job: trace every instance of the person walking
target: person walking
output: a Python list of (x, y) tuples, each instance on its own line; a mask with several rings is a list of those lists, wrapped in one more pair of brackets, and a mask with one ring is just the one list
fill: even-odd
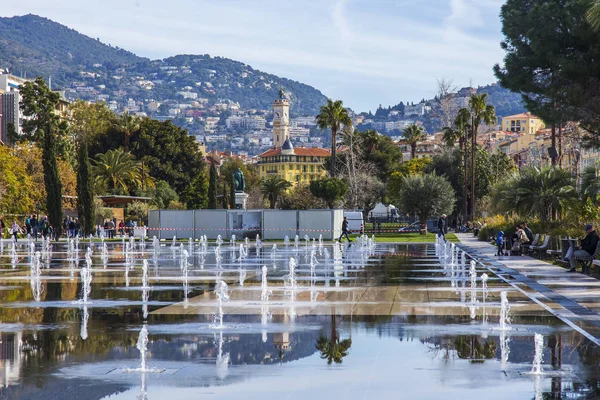
[(342, 223), (342, 232), (338, 240), (340, 243), (344, 235), (348, 241), (348, 242), (352, 242), (348, 234), (348, 221), (347, 217), (344, 217), (344, 219)]
[(50, 226), (48, 218), (48, 216), (43, 216), (40, 222), (40, 227), (43, 238), (46, 239), (49, 237), (50, 233)]
[(35, 241), (37, 242), (37, 240), (39, 229), (39, 222), (37, 218), (37, 215), (34, 214), (31, 219), (32, 234)]
[(78, 219), (79, 218), (76, 218), (74, 223), (75, 231), (75, 236), (79, 236), (83, 238), (85, 237), (85, 236), (81, 230), (81, 225)]
[[(571, 268), (568, 272), (576, 272), (576, 260), (582, 258), (590, 258), (595, 252), (598, 242), (600, 238), (594, 229), (592, 224), (587, 224), (585, 227), (586, 237), (581, 241), (581, 245), (576, 247), (573, 251), (569, 251), (569, 256), (568, 258)], [(584, 268), (582, 272), (586, 272)]]
[(445, 242), (446, 240), (445, 235), (447, 232), (447, 227), (446, 218), (447, 218), (446, 214), (442, 214), (442, 215), (439, 219), (437, 225), (437, 236), (442, 238)]
[(28, 235), (31, 235), (32, 231), (31, 221), (32, 217), (33, 216), (28, 216), (25, 221), (26, 231)]
[(14, 237), (14, 242), (17, 243), (18, 241), (18, 234), (23, 232), (22, 231), (21, 227), (18, 224), (16, 220), (14, 220), (12, 225), (11, 232)]

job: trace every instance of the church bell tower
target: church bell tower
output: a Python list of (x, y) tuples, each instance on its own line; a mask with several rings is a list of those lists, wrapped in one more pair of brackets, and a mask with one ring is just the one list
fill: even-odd
[(282, 147), (284, 143), (289, 137), (290, 126), (289, 111), (289, 100), (283, 98), (279, 98), (274, 101), (273, 107), (274, 111), (273, 130), (273, 142), (275, 147), (278, 148)]

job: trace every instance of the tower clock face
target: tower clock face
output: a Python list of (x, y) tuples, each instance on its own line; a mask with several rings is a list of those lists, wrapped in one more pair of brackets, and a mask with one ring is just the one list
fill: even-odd
[(275, 113), (275, 118), (280, 118), (280, 114), (277, 110)]

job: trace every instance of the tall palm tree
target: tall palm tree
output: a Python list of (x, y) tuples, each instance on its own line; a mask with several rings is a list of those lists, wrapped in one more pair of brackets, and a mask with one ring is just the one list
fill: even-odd
[(97, 180), (104, 183), (113, 194), (122, 193), (128, 193), (131, 187), (142, 187), (144, 183), (147, 187), (154, 187), (154, 183), (150, 177), (142, 174), (141, 165), (130, 153), (125, 152), (120, 148), (111, 150), (103, 154), (97, 154), (94, 163), (93, 172)]
[(494, 107), (487, 104), (487, 94), (485, 93), (472, 95), (469, 101), (468, 108), (470, 116), (471, 124), (471, 216), (474, 221), (475, 217), (475, 205), (476, 201), (475, 184), (475, 163), (476, 139), (479, 126), (483, 123), (487, 125), (491, 125), (495, 123), (497, 119)]
[(332, 148), (331, 155), (331, 166), (330, 173), (333, 178), (336, 174), (336, 147), (337, 133), (341, 130), (343, 126), (349, 126), (353, 123), (347, 109), (343, 107), (343, 102), (340, 100), (333, 101), (328, 99), (327, 104), (320, 107), (320, 112), (316, 118), (317, 126), (321, 129), (331, 129)]
[(270, 208), (274, 209), (279, 198), (287, 189), (291, 187), (291, 183), (286, 180), (274, 175), (261, 179), (261, 190), (263, 197), (268, 199), (270, 204)]
[(594, 0), (591, 4), (586, 14), (586, 18), (588, 22), (595, 30), (600, 30), (600, 0)]
[(352, 344), (352, 338), (348, 339), (340, 340), (336, 325), (336, 317), (333, 313), (331, 316), (332, 321), (331, 326), (331, 334), (329, 338), (322, 336), (316, 341), (316, 349), (320, 351), (322, 359), (326, 359), (328, 364), (334, 362), (337, 364), (341, 364), (344, 357), (348, 356), (348, 351)]
[(405, 128), (403, 132), (404, 137), (406, 141), (411, 147), (411, 159), (414, 159), (416, 154), (417, 144), (425, 139), (426, 135), (423, 127), (414, 123)]
[(458, 141), (463, 160), (463, 193), (462, 197), (463, 203), (462, 214), (464, 218), (467, 214), (467, 193), (468, 189), (467, 176), (468, 144), (468, 134), (470, 127), (470, 113), (468, 109), (464, 108), (459, 110), (453, 124), (455, 127), (446, 127), (442, 128), (444, 142), (450, 147), (454, 146), (457, 139)]
[(130, 114), (126, 111), (116, 119), (115, 126), (117, 130), (124, 134), (124, 138), (123, 147), (125, 152), (129, 151), (131, 135), (140, 128), (140, 118)]

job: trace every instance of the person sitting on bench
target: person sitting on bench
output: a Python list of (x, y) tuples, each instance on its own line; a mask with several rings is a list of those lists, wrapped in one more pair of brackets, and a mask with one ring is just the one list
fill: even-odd
[(531, 245), (534, 239), (534, 235), (531, 229), (527, 226), (527, 222), (523, 222), (521, 225), (521, 227), (525, 234), (527, 239), (521, 244), (527, 245)]
[(580, 259), (591, 258), (595, 252), (598, 242), (600, 238), (594, 229), (592, 224), (587, 224), (585, 227), (586, 237), (581, 241), (581, 245), (576, 247), (573, 251), (569, 250), (567, 255), (569, 256), (568, 258), (571, 268), (568, 272), (576, 272), (576, 259)]

